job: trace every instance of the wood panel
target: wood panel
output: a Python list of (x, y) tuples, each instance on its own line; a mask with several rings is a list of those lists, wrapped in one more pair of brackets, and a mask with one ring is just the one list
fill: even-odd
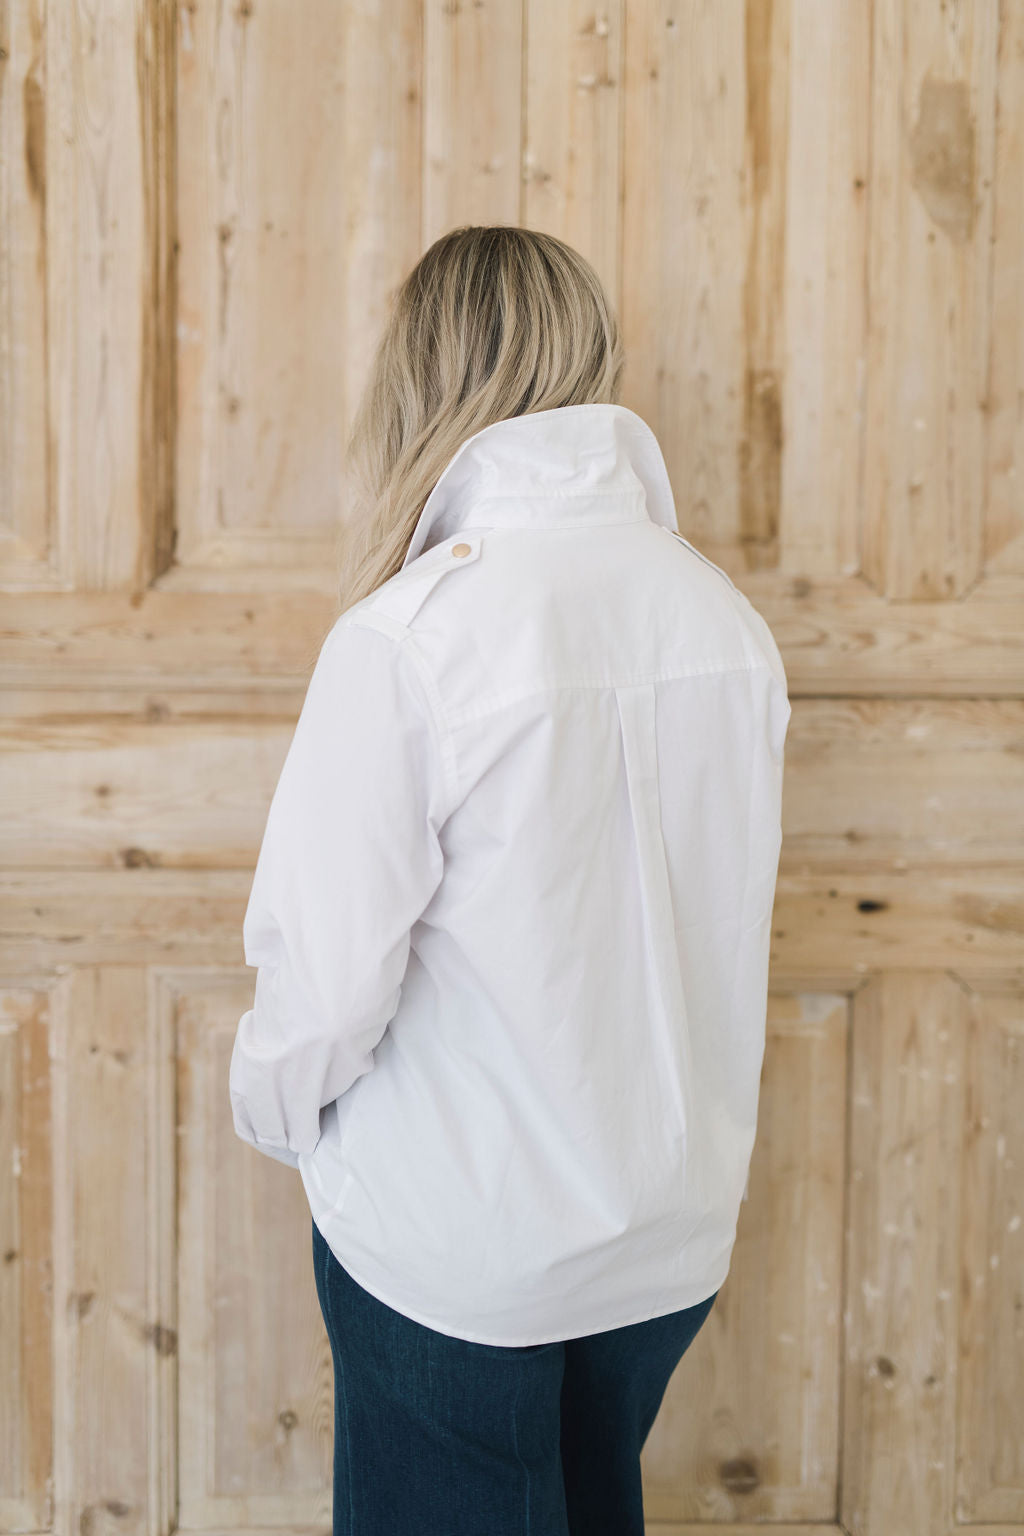
[(1003, 2), (999, 7), (998, 70), (996, 89), (996, 136), (993, 187), (989, 364), (985, 403), (988, 429), (985, 458), (984, 555), (988, 572), (1024, 571), (1024, 407), (1024, 213), (1024, 118), (1018, 105), (1024, 97), (1024, 7)]
[(0, 244), (0, 520), (3, 579), (12, 585), (46, 585), (51, 578), (50, 562), (56, 555), (48, 522), (48, 483), (46, 327), (46, 182), (47, 152), (46, 43), (41, 14), (37, 8), (14, 7), (5, 15), (2, 41), (4, 90), (0, 91), (0, 142), (4, 147), (0, 184), (0, 226), (9, 233)]
[(780, 301), (784, 313), (781, 400), (782, 441), (780, 498), (783, 511), (778, 568), (811, 579), (856, 575), (859, 565), (866, 333), (868, 298), (865, 276), (870, 134), (871, 6), (824, 0), (819, 4), (796, 3), (791, 15), (783, 286)]
[(1024, 1179), (1024, 1115), (1024, 997), (970, 995), (966, 1019), (966, 1094), (962, 1180), (962, 1224), (959, 1236), (959, 1343), (956, 1434), (955, 1513), (959, 1523), (1021, 1527), (1024, 1523), (1024, 1449), (1017, 1412), (1024, 1373), (1021, 1279), (1024, 1270)]
[(159, 1005), (173, 1040), (177, 1074), (178, 1195), (176, 1240), (179, 1329), (179, 1526), (185, 1530), (330, 1527), (333, 1426), (333, 1383), (329, 1345), (319, 1309), (313, 1272), (311, 1219), (302, 1187), (294, 1172), (269, 1159), (248, 1155), (225, 1111), (228, 1066), (237, 1018), (252, 1002), (242, 975), (162, 974)]
[(0, 1167), (10, 1173), (0, 1181), (0, 1318), (0, 1527), (11, 1532), (50, 1528), (54, 1518), (52, 1471), (55, 1451), (54, 1359), (55, 1345), (53, 1215), (54, 1189), (52, 1082), (49, 1050), (53, 1026), (50, 988), (23, 970), (21, 984), (0, 991)]
[(193, 0), (15, 0), (0, 9), (0, 583), (3, 594), (0, 787), (7, 809), (0, 852), (0, 1529), (322, 1529), (330, 1516), (331, 1372), (311, 1275), (309, 1216), (297, 1177), (240, 1145), (229, 1123), (226, 1054), (250, 992), (240, 928), (267, 806), (320, 644), (335, 615), (335, 549), (349, 501), (341, 454), (369, 359), (396, 285), (431, 240), (459, 223), (523, 222), (566, 238), (593, 262), (619, 310), (628, 353), (624, 398), (659, 434), (676, 494), (680, 528), (748, 593), (779, 639), (792, 696), (761, 1117), (732, 1269), (711, 1317), (672, 1382), (643, 1461), (651, 1533), (710, 1536), (711, 1531), (936, 1536), (973, 1524), (999, 1536), (1024, 1528), (1019, 1175), (1024, 912), (1020, 821), (1024, 688), (1024, 128), (1024, 9), (1013, 0), (612, 0), (605, 6), (308, 0), (213, 5)]
[[(150, 590), (138, 604), (116, 594), (18, 595), (5, 598), (4, 674), (9, 691), (0, 694), (0, 708), (7, 714), (69, 708), (73, 690), (85, 696), (93, 689), (142, 692), (173, 710), (183, 695), (219, 694), (226, 709), (234, 692), (273, 694), (297, 708), (319, 649), (335, 614), (332, 573), (323, 569), (309, 580), (318, 590), (225, 594)], [(784, 657), (791, 696), (1020, 697), (1024, 662), (1024, 582), (1014, 575), (990, 577), (966, 599), (953, 602), (886, 602), (856, 576), (840, 583), (796, 578), (781, 581), (768, 571), (743, 577), (734, 553), (722, 561), (770, 624)]]
[(740, 0), (647, 0), (630, 11), (626, 33), (621, 317), (627, 350), (627, 402), (652, 425), (660, 439), (674, 488), (680, 528), (700, 546), (737, 545), (740, 527), (739, 451), (743, 441), (743, 285), (749, 246), (749, 221), (743, 198), (746, 144), (744, 8)]
[(168, 129), (168, 7), (159, 0), (141, 0), (137, 7), (117, 0), (90, 7), (28, 0), (5, 8), (5, 85), (0, 102), (5, 153), (0, 195), (7, 237), (0, 263), (0, 449), (0, 515), (4, 530), (0, 579), (7, 589), (143, 590), (152, 578), (161, 541), (157, 509), (169, 510), (162, 443), (173, 429), (167, 386), (169, 323), (166, 133)]
[[(913, 864), (893, 872), (883, 867), (846, 871), (811, 866), (784, 850), (773, 919), (771, 961), (773, 984), (790, 990), (851, 989), (891, 963), (922, 970), (949, 970), (982, 991), (1010, 989), (1024, 981), (1024, 913), (1018, 867), (949, 869), (935, 863)], [(9, 973), (75, 964), (125, 964), (141, 954), (166, 963), (242, 964), (241, 925), (252, 876), (250, 870), (158, 869), (143, 861), (115, 870), (0, 871), (0, 897), (5, 919), (0, 939), (0, 961)], [(103, 913), (102, 923), (87, 924), (83, 913)]]
[[(293, 731), (296, 700), (257, 693), (218, 695), (172, 697), (166, 710), (154, 699), (121, 699), (121, 708), (107, 713), (102, 696), (71, 698), (74, 714), (46, 710), (47, 695), (34, 696), (45, 712), (0, 723), (0, 795), (17, 814), (6, 838), (7, 868), (253, 868), (269, 804)], [(790, 723), (783, 800), (784, 869), (855, 875), (869, 882), (877, 874), (903, 874), (913, 866), (1013, 871), (1024, 861), (1024, 833), (1018, 811), (1024, 800), (1024, 700), (816, 699), (797, 700)]]
[(465, 224), (519, 223), (521, 197), (521, 141), (523, 130), (524, 0), (505, 0), (501, 5), (463, 4), (458, 0), (423, 0), (424, 71), (422, 205), (421, 241), (424, 249), (449, 228)]
[(568, 0), (556, 7), (543, 0), (527, 0), (525, 87), (526, 112), (522, 172), (521, 220), (526, 226), (545, 229), (586, 254), (617, 308), (621, 301), (618, 209), (623, 190), (624, 163), (621, 139), (625, 0), (615, 0), (597, 10), (585, 0)]
[(847, 998), (822, 993), (772, 997), (763, 1071), (758, 1137), (751, 1166), (747, 1200), (742, 1203), (731, 1270), (706, 1322), (675, 1373), (642, 1457), (646, 1511), (656, 1530), (662, 1521), (716, 1521), (731, 1530), (736, 1522), (830, 1522), (834, 1514), (839, 1454), (839, 1407), (843, 1209), (835, 1194), (844, 1184), (847, 1089)]
[(162, 580), (167, 587), (262, 590), (309, 586), (312, 571), (333, 594), (337, 520), (344, 496), (342, 442), (391, 290), (418, 254), (421, 59), (417, 8), (407, 0), (382, 15), (360, 6), (305, 6), (301, 26), (287, 5), (182, 6), (178, 46), (178, 173), (177, 564)]
[(170, 1266), (175, 1148), (168, 1113), (168, 1058), (161, 1047), (144, 966), (75, 969), (63, 994), (60, 1028), (54, 1039), (55, 1215), (56, 1424), (54, 1529), (98, 1530), (115, 1518), (121, 1530), (141, 1533), (170, 1525), (174, 1508), (176, 1324)]
[(868, 339), (864, 467), (862, 571), (877, 589), (894, 598), (960, 597), (981, 575), (987, 374), (990, 337), (991, 226), (998, 6), (950, 2), (937, 8), (926, 0), (873, 0)]
[(857, 996), (854, 1009), (843, 1411), (843, 1475), (839, 1513), (842, 1527), (855, 1533), (886, 1529), (947, 1532), (953, 1525), (961, 1174), (964, 1140), (966, 994), (954, 978), (901, 972), (895, 967), (871, 981)]

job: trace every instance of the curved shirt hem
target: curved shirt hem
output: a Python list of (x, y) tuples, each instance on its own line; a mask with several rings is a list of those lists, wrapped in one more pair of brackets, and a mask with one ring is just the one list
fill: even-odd
[[(570, 1334), (560, 1333), (539, 1338), (533, 1337), (494, 1338), (476, 1334), (458, 1333), (438, 1320), (404, 1305), (400, 1306), (364, 1278), (356, 1267), (336, 1253), (328, 1235), (314, 1210), (313, 1218), (324, 1239), (353, 1281), (375, 1299), (413, 1322), (454, 1339), (495, 1347), (516, 1348), (533, 1347), (567, 1341), (638, 1324), (670, 1315), (675, 1312), (699, 1305), (722, 1286), (730, 1268), (732, 1246), (727, 1250), (721, 1275), (717, 1282), (703, 1289), (703, 1295), (691, 1301), (665, 1306), (659, 1306), (653, 1311), (645, 1310), (642, 1314)], [(331, 1214), (329, 1210), (320, 1214), (325, 1218)]]

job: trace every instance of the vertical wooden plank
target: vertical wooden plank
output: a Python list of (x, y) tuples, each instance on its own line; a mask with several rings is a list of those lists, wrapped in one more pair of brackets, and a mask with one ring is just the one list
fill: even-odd
[(47, 236), (48, 354), (51, 429), (57, 461), (55, 489), (58, 522), (73, 542), (64, 573), (79, 589), (139, 588), (146, 580), (143, 504), (151, 489), (144, 481), (139, 425), (144, 386), (144, 307), (152, 298), (147, 249), (142, 122), (152, 103), (142, 100), (137, 55), (146, 10), (158, 0), (105, 0), (47, 7)]
[(45, 33), (46, 98), (43, 111), (45, 151), (46, 423), (48, 474), (47, 509), (53, 585), (59, 589), (73, 589), (77, 578), (75, 526), (79, 501), (75, 455), (77, 395), (74, 371), (76, 360), (76, 327), (81, 323), (77, 314), (77, 255), (73, 201), (75, 193), (75, 101), (72, 66), (75, 43), (72, 6), (47, 6)]
[(901, 1536), (935, 1536), (953, 1526), (957, 1346), (961, 1216), (960, 1173), (964, 1138), (966, 998), (958, 983), (944, 975), (892, 971), (870, 981), (855, 1000), (846, 1297), (846, 1342), (843, 1399), (843, 1473), (839, 1516), (842, 1527), (854, 1536), (899, 1529)]
[(681, 1362), (644, 1450), (645, 1506), (653, 1521), (717, 1520), (728, 1530), (733, 1522), (821, 1522), (831, 1530), (837, 1495), (839, 1432), (838, 1410), (843, 1242), (841, 1192), (845, 1160), (848, 1009), (846, 998), (823, 993), (772, 998), (748, 1199), (741, 1204), (732, 1264), (709, 1318)]
[(961, 1340), (957, 1438), (956, 1518), (959, 1523), (1024, 1527), (1024, 1333), (1020, 1279), (1024, 1273), (1024, 1116), (1024, 999), (1017, 990), (1007, 996), (971, 997), (968, 1055), (964, 1218), (961, 1293)]
[(996, 84), (996, 137), (993, 200), (991, 356), (987, 398), (989, 431), (987, 473), (986, 525), (984, 535), (986, 566), (991, 570), (1022, 572), (1024, 568), (1024, 112), (1024, 7), (1012, 0), (999, 0), (998, 70)]
[(58, 1045), (64, 1055), (64, 1162), (56, 1171), (65, 1187), (60, 1204), (61, 1241), (67, 1245), (57, 1302), (66, 1335), (58, 1362), (58, 1389), (64, 1398), (57, 1524), (60, 1529), (93, 1530), (116, 1518), (119, 1530), (140, 1535), (167, 1527), (173, 1514), (167, 1496), (173, 1485), (174, 1428), (166, 1382), (176, 1342), (167, 1311), (167, 1278), (158, 1267), (170, 1261), (169, 1242), (160, 1239), (153, 1193), (170, 1154), (155, 1107), (158, 1056), (144, 970), (127, 967), (81, 970), (72, 977), (70, 1032)]
[[(389, 312), (392, 295), (421, 253), (423, 70), (421, 0), (388, 0), (387, 5), (345, 2), (344, 17), (343, 171), (337, 181), (343, 212), (340, 252), (325, 251), (333, 283), (342, 293), (345, 318), (345, 340), (335, 364), (340, 370), (342, 393), (339, 453), (359, 400), (372, 354)], [(341, 506), (344, 513), (347, 486), (343, 484)]]
[(421, 69), (420, 23), (415, 0), (386, 8), (321, 0), (303, 7), (302, 24), (283, 6), (181, 7), (178, 18), (179, 164), (178, 489), (177, 586), (201, 586), (208, 567), (222, 586), (233, 568), (244, 582), (308, 584), (322, 570), (333, 587), (336, 537), (345, 506), (344, 447), (359, 393), (392, 293), (419, 252)]
[(567, 5), (553, 7), (542, 0), (527, 0), (526, 141), (523, 170), (523, 223), (555, 234), (585, 255), (596, 269), (613, 304), (619, 307), (620, 217), (623, 15), (623, 0), (612, 0), (596, 8), (585, 0), (570, 0)]
[(0, 353), (0, 524), (4, 535), (0, 551), (0, 579), (5, 587), (53, 585), (57, 551), (51, 543), (47, 441), (46, 294), (46, 50), (43, 0), (28, 4), (6, 5), (0, 10), (0, 194)]
[(137, 85), (140, 99), (141, 173), (143, 208), (143, 287), (140, 295), (141, 339), (141, 374), (137, 409), (140, 465), (139, 537), (135, 586), (138, 591), (150, 585), (154, 576), (169, 567), (174, 557), (176, 383), (175, 379), (177, 241), (176, 218), (176, 0), (148, 0), (140, 13), (136, 54)]
[(875, 0), (873, 29), (872, 140), (869, 205), (869, 296), (866, 432), (864, 450), (864, 575), (889, 597), (933, 599), (961, 595), (977, 580), (981, 570), (985, 462), (985, 399), (987, 384), (997, 5), (952, 0), (938, 7), (929, 0)]
[(229, 1059), (238, 1018), (252, 1000), (252, 980), (200, 973), (165, 977), (161, 1009), (174, 1039), (177, 1076), (180, 1471), (180, 1527), (184, 1530), (317, 1528), (330, 1521), (333, 1432), (333, 1382), (329, 1344), (317, 1300), (312, 1262), (311, 1216), (299, 1174), (247, 1146), (234, 1132), (227, 1090)]
[(860, 469), (866, 329), (865, 257), (869, 131), (871, 7), (841, 0), (801, 1), (792, 10), (785, 250), (783, 418), (785, 429), (781, 473), (781, 501), (784, 513), (779, 564), (789, 573), (826, 579), (852, 575), (859, 569)]
[(27, 982), (4, 990), (0, 1000), (0, 1334), (0, 1525), (7, 1531), (49, 1530), (54, 1524), (53, 1313), (53, 1223), (51, 1134), (50, 1001), (47, 986)]
[(292, 539), (292, 563), (302, 563), (302, 538), (325, 528), (335, 510), (341, 375), (336, 365), (345, 348), (344, 307), (339, 301), (334, 263), (343, 244), (338, 179), (342, 160), (342, 17), (337, 8), (323, 2), (305, 7), (301, 25), (279, 6), (183, 7), (180, 14), (179, 75), (180, 380), (178, 561), (185, 567), (228, 560), (226, 534), (238, 541), (281, 522)]
[(149, 1323), (146, 1336), (151, 1346), (152, 1364), (147, 1376), (149, 1419), (157, 1441), (151, 1444), (149, 1460), (149, 1499), (153, 1527), (161, 1532), (179, 1529), (179, 1326), (177, 1281), (177, 1174), (179, 1153), (176, 1114), (176, 1042), (168, 1009), (163, 1004), (168, 991), (161, 973), (150, 966), (146, 976), (146, 1042), (147, 1046), (146, 1103), (149, 1154), (146, 1170)]
[(784, 438), (782, 364), (789, 74), (790, 0), (747, 0), (745, 24), (746, 162), (747, 255), (743, 289), (744, 357), (741, 434), (739, 441), (739, 512), (737, 534), (748, 570), (774, 566), (778, 561), (782, 452)]
[(450, 3), (446, 0), (424, 0), (424, 193), (422, 243), (425, 248), (449, 228), (464, 224), (520, 223), (524, 0), (507, 0), (499, 5)]
[(640, 0), (626, 9), (622, 317), (628, 358), (624, 398), (659, 434), (675, 493), (680, 528), (715, 559), (735, 545), (739, 533), (740, 495), (737, 448), (744, 430), (743, 382), (746, 365), (743, 300), (749, 235), (743, 188), (747, 173), (744, 7), (741, 0)]

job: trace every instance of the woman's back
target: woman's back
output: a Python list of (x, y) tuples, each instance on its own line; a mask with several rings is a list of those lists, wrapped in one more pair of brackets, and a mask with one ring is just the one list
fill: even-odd
[[(302, 933), (310, 971), (324, 953), (326, 1015), (368, 1010), (363, 1055), (346, 1057), (346, 1089), (323, 1109), (318, 1142), (297, 1159), (315, 1219), (354, 1278), (381, 1300), (435, 1329), (486, 1343), (515, 1345), (588, 1334), (694, 1305), (724, 1281), (755, 1132), (764, 1037), (770, 920), (779, 851), (783, 745), (790, 711), (780, 656), (765, 623), (725, 575), (678, 538), (661, 452), (645, 423), (622, 406), (594, 403), (492, 423), (463, 446), (427, 500), (405, 568), (344, 615), (327, 640), (296, 737), (295, 787), (302, 755), (329, 749), (331, 678), (354, 741), (363, 739), (379, 706), (394, 722), (376, 773), (393, 775), (399, 816), (403, 764), (424, 791), (421, 857), (401, 858), (416, 821), (385, 855), (389, 793), (367, 799), (350, 829), (349, 898), (321, 903)], [(247, 959), (258, 964), (262, 914), (274, 905), (273, 848), (266, 846), (246, 920)], [(310, 810), (306, 788), (290, 798), (287, 764), (271, 821), (282, 844), (301, 831)], [(409, 934), (399, 989), (394, 988), (405, 918)], [(368, 901), (355, 943), (349, 909)], [(377, 859), (390, 866), (376, 907)], [(335, 754), (340, 797), (354, 793)], [(279, 991), (282, 1011), (304, 1005)]]

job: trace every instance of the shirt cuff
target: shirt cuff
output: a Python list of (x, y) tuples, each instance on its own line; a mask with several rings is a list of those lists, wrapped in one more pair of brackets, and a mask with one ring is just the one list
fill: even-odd
[(298, 1168), (299, 1155), (288, 1146), (264, 1140), (256, 1135), (252, 1138), (246, 1136), (240, 1137), (257, 1150), (278, 1161), (294, 1168)]

